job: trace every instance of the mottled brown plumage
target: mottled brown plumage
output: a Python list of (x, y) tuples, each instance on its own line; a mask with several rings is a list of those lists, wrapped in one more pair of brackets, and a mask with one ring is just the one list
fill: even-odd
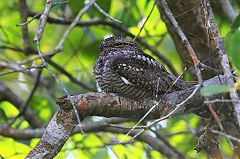
[[(176, 81), (177, 78), (171, 74), (168, 73), (164, 67), (150, 56), (144, 53), (133, 41), (126, 38), (120, 37), (111, 37), (102, 41), (100, 48), (100, 54), (98, 58), (94, 67), (94, 71), (96, 80), (98, 84), (102, 91), (109, 93), (115, 93), (120, 96), (133, 99), (138, 99), (149, 98), (153, 99), (157, 97), (157, 95), (163, 94), (167, 91), (170, 92), (189, 88), (193, 84), (189, 84), (181, 80), (180, 79)], [(175, 82), (175, 84), (172, 83)]]

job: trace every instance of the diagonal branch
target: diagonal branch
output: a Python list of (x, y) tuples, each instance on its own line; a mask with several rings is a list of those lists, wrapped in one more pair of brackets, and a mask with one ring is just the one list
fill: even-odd
[[(3, 101), (8, 101), (14, 105), (18, 110), (22, 110), (24, 108), (24, 104), (25, 104), (24, 100), (21, 98), (16, 94), (8, 87), (4, 84), (5, 83), (0, 82), (0, 102)], [(25, 109), (27, 110), (23, 112), (23, 114), (25, 118), (29, 123), (32, 127), (36, 128), (41, 127), (45, 126), (44, 125), (37, 117), (33, 111), (29, 108), (29, 107)]]
[[(224, 75), (227, 77), (229, 77), (228, 80), (228, 85), (234, 85), (234, 80), (232, 76), (229, 59), (228, 58), (225, 49), (222, 39), (218, 30), (218, 26), (217, 26), (211, 7), (209, 1), (206, 1), (206, 6), (207, 14), (209, 15), (208, 24), (210, 24), (210, 28), (212, 32), (215, 46), (217, 51), (220, 56), (220, 61), (223, 68)], [(230, 91), (230, 96), (233, 101), (232, 103), (233, 103), (237, 118), (239, 126), (240, 126), (240, 99), (235, 88)]]

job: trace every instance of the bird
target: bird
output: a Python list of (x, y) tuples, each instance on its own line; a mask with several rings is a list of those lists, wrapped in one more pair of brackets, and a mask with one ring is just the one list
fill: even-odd
[(94, 66), (94, 71), (96, 82), (101, 91), (108, 93), (113, 93), (119, 96), (123, 97), (137, 100), (144, 99), (155, 99), (164, 94), (170, 92), (187, 89), (193, 86), (193, 84), (184, 81), (167, 72), (164, 66), (157, 61), (149, 55), (143, 52), (141, 48), (132, 40), (127, 38), (121, 37), (111, 37), (102, 41), (99, 47), (100, 53), (98, 58)]

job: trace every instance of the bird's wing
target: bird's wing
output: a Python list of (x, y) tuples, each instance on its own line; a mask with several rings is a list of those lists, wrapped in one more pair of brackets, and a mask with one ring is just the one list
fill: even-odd
[(137, 55), (116, 56), (113, 59), (111, 67), (112, 67), (113, 71), (119, 75), (125, 84), (127, 84), (133, 86), (137, 88), (143, 89), (151, 91), (155, 91), (154, 92), (155, 95), (156, 91), (165, 92), (169, 87), (169, 83), (165, 78), (168, 74), (165, 68), (159, 63), (153, 59), (153, 58), (146, 54), (135, 54)]

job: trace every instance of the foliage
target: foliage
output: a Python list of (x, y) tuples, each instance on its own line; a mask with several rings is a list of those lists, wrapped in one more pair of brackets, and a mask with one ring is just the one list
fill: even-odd
[[(67, 38), (64, 44), (64, 50), (53, 57), (52, 60), (68, 72), (75, 78), (94, 90), (96, 90), (93, 72), (93, 66), (98, 55), (98, 47), (101, 41), (108, 35), (121, 36), (126, 36), (121, 30), (105, 25), (100, 24), (87, 26), (75, 27)], [(96, 132), (84, 134), (75, 134), (69, 139), (61, 151), (55, 158), (92, 158), (96, 159), (105, 158), (130, 158), (134, 159), (147, 158), (157, 159), (158, 158), (165, 158), (162, 154), (148, 146), (145, 142), (136, 141), (132, 143), (111, 145), (111, 143), (118, 142), (123, 138), (124, 134), (115, 134), (108, 132)], [(1, 17), (0, 26), (0, 61), (9, 63), (20, 62), (35, 56), (34, 54), (29, 54), (24, 51), (15, 51), (10, 48), (19, 48), (23, 49), (23, 41), (21, 31), (22, 27), (16, 25), (21, 23), (18, 6), (20, 2), (13, 0), (0, 1), (0, 13)], [(202, 152), (198, 153), (192, 149), (197, 142), (195, 136), (191, 133), (190, 128), (197, 128), (201, 122), (198, 116), (191, 114), (172, 118), (171, 119), (160, 123), (153, 128), (158, 132), (161, 133), (170, 144), (175, 147), (189, 158), (205, 158), (206, 154)], [(127, 28), (130, 33), (137, 35), (143, 22), (148, 15), (153, 5), (154, 1), (144, 0), (139, 1), (131, 0), (126, 1), (122, 0), (115, 1), (111, 0), (102, 0), (97, 2), (105, 11), (115, 18), (121, 20), (123, 26)], [(178, 73), (181, 73), (183, 64), (167, 31), (165, 24), (161, 20), (156, 6), (140, 35), (149, 45), (153, 46), (172, 62)], [(53, 77), (51, 73), (44, 69), (42, 73), (42, 78), (39, 86), (29, 104), (30, 108), (36, 112), (36, 116), (46, 125), (58, 108), (55, 102), (55, 98), (65, 95), (58, 83)], [(7, 85), (14, 93), (25, 101), (29, 96), (36, 81), (37, 69), (32, 69), (28, 72), (17, 72), (2, 75), (4, 73), (13, 70), (9, 68), (0, 68), (0, 81)], [(22, 158), (37, 144), (38, 139), (34, 138), (30, 140), (23, 140), (9, 138), (4, 136), (0, 136), (0, 155), (7, 159)], [(54, 48), (62, 37), (68, 25), (61, 25), (48, 22), (41, 41), (41, 46), (43, 53)], [(69, 1), (68, 5), (59, 0), (54, 2), (59, 4), (52, 8), (50, 16), (67, 18), (71, 20), (76, 16), (78, 12), (85, 4), (83, 1), (75, 0)], [(226, 46), (228, 54), (234, 68), (240, 73), (240, 60), (239, 51), (240, 31), (238, 24), (238, 29), (234, 28), (233, 32), (229, 33), (225, 39)], [(90, 91), (73, 82), (64, 74), (53, 66), (49, 64), (49, 66), (56, 74), (70, 94), (78, 94)], [(3, 124), (18, 115), (19, 111), (14, 105), (6, 101), (0, 103), (0, 123)], [(81, 21), (89, 21), (93, 19), (108, 19), (93, 7), (82, 16)], [(32, 1), (27, 1), (29, 11), (42, 12), (45, 5), (45, 1)], [(28, 24), (29, 37), (31, 45), (36, 48), (36, 44), (33, 41), (36, 31), (38, 20), (35, 19)], [(202, 93), (207, 96), (217, 93), (221, 93), (230, 89), (228, 87), (220, 86), (205, 88)], [(31, 128), (27, 120), (21, 117), (12, 124), (12, 128), (22, 129)], [(24, 64), (24, 67), (37, 66), (41, 65), (41, 61), (34, 60)], [(231, 155), (227, 143), (223, 141), (222, 150), (225, 155)], [(145, 50), (147, 53), (156, 58), (149, 50)], [(133, 126), (135, 123), (128, 122), (124, 124)], [(98, 120), (94, 116), (88, 120)], [(149, 135), (155, 136), (156, 134), (148, 132)], [(33, 74), (33, 76), (29, 76), (29, 72)], [(44, 81), (48, 81), (44, 85)]]
[(205, 87), (201, 89), (201, 93), (205, 96), (210, 96), (215, 95), (221, 93), (229, 92), (230, 91), (232, 87), (227, 85), (210, 85), (212, 86)]
[(239, 57), (240, 51), (239, 52), (240, 48), (239, 44), (240, 36), (240, 30), (239, 28), (234, 31), (228, 34), (225, 40), (227, 51), (228, 49), (228, 54), (231, 61), (234, 67), (239, 74), (240, 72), (240, 65), (239, 60), (240, 62), (240, 55)]

